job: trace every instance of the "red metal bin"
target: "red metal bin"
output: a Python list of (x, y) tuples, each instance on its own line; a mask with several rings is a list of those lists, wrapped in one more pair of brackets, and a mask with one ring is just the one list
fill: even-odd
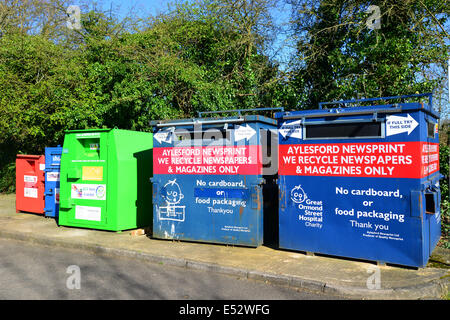
[(45, 155), (17, 155), (16, 162), (16, 212), (20, 211), (44, 214), (45, 200), (44, 196), (45, 188), (44, 182), (45, 182)]

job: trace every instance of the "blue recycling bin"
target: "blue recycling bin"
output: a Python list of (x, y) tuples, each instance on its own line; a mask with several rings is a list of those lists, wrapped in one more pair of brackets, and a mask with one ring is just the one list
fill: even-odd
[(50, 217), (57, 218), (59, 211), (59, 199), (60, 177), (60, 164), (62, 151), (62, 147), (59, 146), (55, 147), (46, 147), (45, 150), (45, 206), (44, 211), (46, 217)]
[[(431, 93), (406, 96), (332, 102), (340, 107), (325, 109), (332, 103), (320, 103), (320, 109), (277, 113), (279, 136), (279, 185), (280, 193), (279, 216), (279, 244), (280, 248), (376, 261), (407, 266), (424, 267), (439, 239), (441, 230), (438, 121), (439, 115), (433, 110)], [(425, 99), (427, 102), (388, 103), (393, 99)], [(374, 105), (345, 107), (349, 104), (369, 104)]]
[(152, 121), (154, 150), (153, 165), (154, 175), (152, 179), (154, 215), (152, 237), (162, 239), (171, 239), (257, 247), (263, 243), (264, 233), (264, 215), (270, 213), (274, 215), (265, 219), (271, 220), (276, 212), (276, 193), (277, 150), (276, 119), (257, 115), (242, 115), (241, 112), (260, 111), (267, 111), (271, 108), (229, 111), (239, 115), (219, 118), (205, 118), (201, 116), (215, 112), (198, 113), (200, 118), (163, 121)]

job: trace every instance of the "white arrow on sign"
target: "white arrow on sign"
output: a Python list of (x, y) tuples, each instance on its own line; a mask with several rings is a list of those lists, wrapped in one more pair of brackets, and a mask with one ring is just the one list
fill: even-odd
[(387, 117), (386, 126), (386, 136), (389, 136), (401, 133), (407, 132), (409, 134), (408, 135), (417, 127), (419, 123), (412, 117), (408, 113), (407, 117), (395, 116), (389, 116)]
[(172, 143), (172, 138), (171, 131), (160, 131), (154, 134), (154, 138), (161, 144), (163, 142), (170, 143), (168, 144)]
[(248, 141), (252, 136), (256, 134), (256, 130), (247, 125), (243, 126), (240, 126), (236, 129), (234, 131), (235, 141), (239, 141), (243, 139), (245, 139)]
[(302, 139), (302, 130), (300, 124), (301, 124), (301, 120), (297, 120), (289, 123), (283, 123), (283, 124), (279, 130), (279, 132), (285, 139), (288, 135), (290, 137)]

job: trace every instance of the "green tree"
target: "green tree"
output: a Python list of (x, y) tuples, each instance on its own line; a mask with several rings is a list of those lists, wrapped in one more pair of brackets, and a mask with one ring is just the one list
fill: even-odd
[(62, 144), (65, 130), (104, 127), (116, 127), (135, 130), (149, 130), (149, 120), (196, 116), (198, 111), (231, 109), (281, 104), (285, 100), (279, 92), (284, 86), (279, 80), (278, 67), (263, 53), (268, 37), (259, 33), (264, 23), (271, 24), (265, 17), (269, 1), (241, 1), (244, 6), (232, 6), (238, 2), (224, 1), (199, 1), (195, 3), (175, 6), (166, 14), (139, 20), (132, 18), (121, 20), (94, 8), (82, 11), (80, 29), (65, 29), (65, 0), (55, 2), (55, 8), (49, 2), (9, 0), (0, 10), (0, 191), (13, 189), (14, 161), (16, 153), (43, 154), (45, 146)]
[[(306, 99), (299, 103), (298, 107), (315, 108), (320, 101), (387, 96), (431, 91), (442, 82), (440, 78), (430, 78), (427, 71), (434, 66), (444, 66), (449, 56), (449, 36), (444, 28), (450, 16), (450, 3), (432, 0), (373, 1), (357, 0), (348, 1), (338, 0), (323, 0), (318, 3), (300, 0), (293, 3), (295, 21), (294, 30), (299, 37), (297, 45), (295, 76), (292, 82), (295, 88)], [(380, 10), (380, 28), (366, 23), (375, 13), (366, 12), (370, 5), (376, 5)]]

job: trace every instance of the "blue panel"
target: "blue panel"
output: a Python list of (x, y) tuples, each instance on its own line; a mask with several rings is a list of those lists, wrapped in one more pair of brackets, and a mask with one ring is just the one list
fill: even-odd
[(52, 217), (57, 218), (59, 211), (59, 205), (60, 169), (60, 163), (62, 151), (62, 147), (49, 147), (45, 148), (45, 209), (44, 209), (46, 217)]
[[(252, 198), (247, 196), (253, 192), (259, 193), (258, 198), (262, 199), (261, 187), (252, 190), (251, 183), (256, 183), (258, 176), (232, 177), (219, 175), (213, 176), (188, 176), (158, 175), (154, 180), (154, 186), (157, 190), (154, 194), (154, 215), (153, 236), (159, 238), (175, 239), (184, 240), (257, 246), (262, 243), (262, 207), (252, 208)], [(195, 187), (199, 182), (219, 182), (225, 179), (229, 182), (235, 182), (244, 187), (236, 188), (233, 192), (227, 191), (235, 195), (245, 195), (241, 197), (215, 197), (216, 188), (209, 193), (205, 187), (201, 195), (196, 194)], [(214, 195), (207, 198), (207, 194)]]
[(284, 180), (286, 191), (282, 200), (287, 203), (286, 209), (280, 212), (280, 247), (327, 254), (409, 265), (414, 265), (417, 261), (421, 261), (421, 218), (410, 216), (410, 190), (414, 185), (414, 181), (410, 179), (398, 180), (392, 182), (369, 178), (325, 177), (306, 177), (302, 179), (294, 176), (286, 176)]

